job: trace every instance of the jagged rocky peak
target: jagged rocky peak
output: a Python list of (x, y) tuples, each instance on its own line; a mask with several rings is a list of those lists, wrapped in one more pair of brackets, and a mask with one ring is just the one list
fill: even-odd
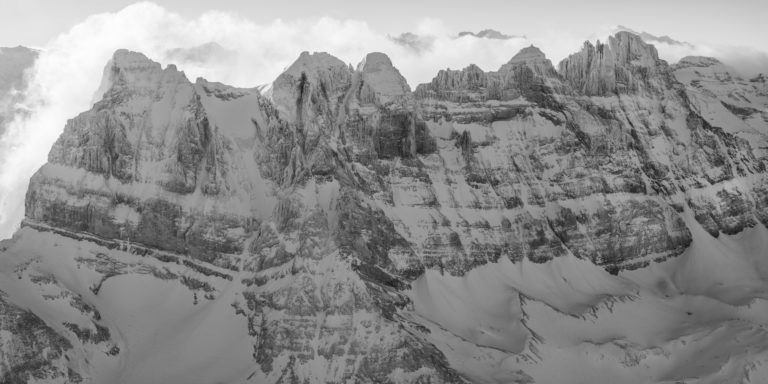
[[(248, 99), (240, 111), (220, 106), (227, 101), (243, 97), (248, 92), (201, 80), (195, 85), (173, 66), (162, 69), (161, 65), (138, 53), (121, 50), (115, 53), (107, 66), (111, 82), (102, 99), (91, 108), (68, 121), (63, 132), (49, 152), (48, 162), (32, 177), (25, 204), (26, 221), (45, 224), (62, 230), (87, 232), (109, 240), (129, 238), (135, 242), (160, 249), (203, 257), (210, 261), (219, 259), (218, 253), (237, 248), (237, 240), (210, 229), (209, 224), (222, 228), (222, 222), (209, 218), (206, 210), (184, 202), (193, 195), (200, 201), (215, 202), (217, 212), (232, 212), (229, 206), (216, 200), (230, 198), (249, 199), (253, 183), (264, 183), (253, 174), (237, 173), (234, 169), (247, 166), (232, 160), (232, 137), (242, 138), (253, 131), (252, 117), (258, 104), (256, 99)], [(82, 184), (77, 177), (85, 174), (98, 182)], [(233, 213), (227, 222), (236, 222), (240, 217)], [(269, 200), (259, 195), (258, 200), (267, 206)], [(194, 232), (192, 241), (185, 236)], [(220, 265), (229, 265), (223, 257)]]
[(524, 62), (535, 61), (546, 60), (546, 55), (537, 47), (531, 45), (522, 49), (509, 61), (510, 63), (519, 62)]
[(410, 88), (405, 79), (393, 65), (386, 53), (374, 52), (368, 54), (365, 58), (358, 66), (358, 70), (361, 74), (363, 84), (360, 91), (360, 98), (363, 103), (368, 103), (385, 104), (402, 98), (410, 93)]
[(487, 75), (481, 68), (474, 64), (473, 63), (461, 70), (444, 69), (439, 71), (430, 83), (422, 84), (418, 85), (414, 93), (418, 98), (434, 98), (450, 100), (482, 99), (487, 82)]
[(112, 64), (117, 67), (126, 69), (135, 68), (133, 69), (148, 68), (161, 68), (160, 64), (151, 60), (145, 55), (143, 53), (132, 51), (125, 49), (118, 49), (113, 53), (112, 60)]
[(389, 71), (394, 68), (390, 58), (386, 54), (379, 52), (372, 52), (368, 54), (358, 66), (358, 70), (365, 72)]
[[(176, 92), (176, 88), (180, 86), (191, 89), (191, 83), (183, 72), (177, 69), (174, 64), (170, 64), (163, 68), (161, 64), (150, 59), (144, 54), (124, 49), (120, 49), (115, 52), (105, 67), (101, 84), (95, 95), (99, 100), (107, 92), (114, 92), (113, 98), (120, 97), (135, 98), (142, 95), (153, 94), (157, 95)], [(143, 100), (148, 103), (152, 100)]]
[(644, 42), (640, 36), (626, 31), (621, 31), (610, 37), (607, 44), (603, 44), (598, 40), (595, 45), (585, 42), (581, 51), (571, 55), (560, 62), (558, 68), (560, 73), (574, 89), (587, 95), (603, 95), (619, 93), (632, 93), (651, 87), (651, 78), (665, 63), (659, 60), (657, 51), (653, 46)]
[(435, 87), (446, 89), (476, 89), (486, 85), (485, 73), (481, 68), (474, 64), (470, 64), (470, 65), (460, 70), (452, 70), (450, 69), (440, 70), (430, 84)]
[(333, 110), (351, 84), (354, 72), (349, 65), (337, 58), (325, 52), (316, 52), (311, 54), (304, 50), (295, 62), (282, 73), (273, 83), (271, 91), (271, 98), (281, 113), (282, 117), (289, 121), (297, 121), (301, 116), (301, 111), (310, 112), (305, 108), (309, 104), (317, 105), (322, 104)]
[(658, 53), (656, 49), (653, 45), (645, 43), (641, 37), (635, 34), (625, 31), (617, 32), (614, 36), (609, 37), (608, 43), (612, 51), (616, 55), (617, 61), (620, 65), (631, 64), (652, 67), (657, 65), (659, 60)]
[[(140, 53), (118, 49), (106, 66), (104, 79), (100, 87), (100, 100), (91, 110), (84, 112), (70, 120), (49, 154), (49, 163), (80, 169), (118, 179), (123, 182), (136, 181), (156, 184), (169, 191), (185, 193), (193, 192), (197, 185), (197, 167), (209, 148), (211, 131), (202, 106), (193, 86), (182, 72), (171, 64), (165, 68)], [(157, 166), (143, 166), (145, 161)], [(29, 205), (27, 215), (34, 214)], [(88, 138), (87, 144), (81, 143), (82, 138)], [(39, 179), (33, 178), (33, 184)]]
[(151, 60), (142, 53), (121, 49), (115, 52), (110, 63), (112, 80), (113, 83), (121, 79), (127, 83), (136, 86), (147, 83), (154, 83), (161, 78), (166, 81), (170, 79), (180, 80), (184, 82), (188, 81), (182, 72), (178, 71), (175, 65), (171, 64), (167, 66), (164, 70), (160, 64)]
[(509, 70), (516, 65), (523, 64), (529, 67), (537, 76), (556, 76), (557, 74), (551, 62), (541, 50), (533, 45), (531, 45), (521, 50), (506, 64), (500, 68), (500, 72), (504, 72)]
[(559, 77), (550, 60), (535, 45), (523, 49), (497, 71), (485, 72), (475, 65), (471, 65), (461, 70), (441, 70), (430, 83), (419, 85), (416, 90), (415, 95), (419, 98), (433, 98), (458, 102), (495, 100), (506, 101), (514, 100), (522, 97), (526, 100), (541, 105), (554, 106), (554, 99), (550, 96), (555, 88), (562, 89)]
[(184, 73), (178, 70), (176, 66), (172, 64), (163, 69), (161, 64), (151, 60), (143, 54), (125, 49), (116, 50), (112, 57), (105, 67), (101, 83), (94, 95), (93, 103), (100, 100), (109, 89), (119, 89), (127, 87), (134, 91), (143, 93), (155, 91), (170, 84), (185, 84), (189, 82)]
[(329, 53), (323, 52), (318, 52), (310, 53), (307, 51), (303, 51), (295, 62), (285, 70), (283, 74), (294, 75), (299, 75), (303, 73), (317, 74), (322, 72), (340, 68), (347, 69), (348, 66), (342, 61)]

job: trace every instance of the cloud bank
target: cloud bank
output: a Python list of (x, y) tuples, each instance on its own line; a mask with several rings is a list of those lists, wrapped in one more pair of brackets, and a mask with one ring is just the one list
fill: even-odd
[[(438, 20), (426, 19), (414, 28), (409, 45), (373, 30), (365, 21), (321, 18), (288, 21), (276, 20), (267, 24), (257, 24), (234, 14), (212, 11), (193, 19), (184, 18), (153, 3), (141, 2), (117, 12), (93, 15), (47, 44), (43, 49), (30, 75), (29, 85), (23, 105), (30, 114), (16, 116), (0, 139), (0, 238), (6, 238), (15, 231), (23, 215), (24, 197), (30, 176), (45, 162), (49, 149), (62, 131), (67, 120), (90, 108), (105, 65), (115, 50), (122, 48), (138, 51), (163, 64), (176, 64), (193, 81), (198, 76), (236, 86), (251, 87), (271, 82), (304, 51), (326, 51), (355, 66), (370, 51), (387, 53), (412, 87), (419, 83), (428, 82), (441, 68), (459, 69), (473, 63), (486, 70), (496, 70), (522, 48), (532, 43), (540, 47), (554, 63), (580, 48), (585, 39), (553, 32), (544, 32), (535, 37), (511, 36), (505, 39), (491, 39), (468, 36), (457, 38), (457, 33)], [(662, 57), (676, 60), (690, 53), (659, 47)], [(756, 68), (764, 64), (752, 54), (738, 59)], [(718, 49), (699, 49), (705, 54), (718, 56)], [(738, 57), (740, 52), (725, 52)], [(429, 44), (414, 44), (424, 41)]]

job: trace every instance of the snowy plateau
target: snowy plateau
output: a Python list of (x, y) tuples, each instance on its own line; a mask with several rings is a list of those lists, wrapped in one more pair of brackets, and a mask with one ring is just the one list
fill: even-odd
[(603, 43), (587, 43), (556, 66), (536, 47), (525, 48), (494, 72), (470, 65), (460, 70), (441, 70), (432, 81), (412, 89), (385, 53), (369, 53), (355, 68), (327, 53), (303, 53), (270, 85), (248, 90), (198, 78), (194, 83), (175, 65), (164, 66), (137, 52), (118, 50), (107, 65), (93, 108), (69, 120), (42, 168), (30, 180), (21, 229), (0, 244), (0, 383), (192, 384), (235, 383), (564, 383), (768, 383), (768, 77), (744, 78), (715, 58), (687, 57), (673, 65), (659, 59), (656, 49), (634, 33), (622, 30)]

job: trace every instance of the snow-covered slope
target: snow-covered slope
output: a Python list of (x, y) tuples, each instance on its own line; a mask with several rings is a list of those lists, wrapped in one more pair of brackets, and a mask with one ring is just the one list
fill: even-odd
[[(686, 86), (687, 94), (699, 114), (713, 125), (721, 127), (736, 135), (755, 142), (765, 142), (768, 137), (768, 83), (764, 76), (759, 75), (751, 79), (743, 79), (735, 71), (714, 58), (704, 57), (686, 57), (673, 66), (675, 78)], [(755, 149), (764, 151), (768, 149), (763, 146)]]
[[(730, 93), (745, 96), (737, 108), (760, 108), (764, 82), (722, 82), (715, 72), (688, 72), (695, 59), (670, 67), (638, 36), (623, 31), (604, 44), (590, 44), (555, 67), (537, 47), (527, 47), (496, 71), (487, 72), (476, 66), (439, 72), (433, 81), (412, 91), (386, 54), (369, 53), (355, 69), (327, 53), (304, 53), (268, 88), (240, 89), (201, 79), (192, 83), (174, 66), (163, 67), (139, 53), (118, 50), (108, 65), (95, 107), (70, 120), (43, 167), (31, 180), (22, 230), (0, 245), (0, 375), (7, 382), (176, 383), (598, 383), (761, 383), (768, 379), (768, 284), (768, 184), (765, 134), (737, 109), (711, 110)], [(699, 98), (695, 79), (709, 91)]]

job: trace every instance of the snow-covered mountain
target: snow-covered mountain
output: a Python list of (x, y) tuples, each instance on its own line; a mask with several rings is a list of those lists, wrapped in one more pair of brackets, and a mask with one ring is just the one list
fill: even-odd
[(508, 35), (499, 31), (492, 29), (485, 29), (476, 33), (471, 31), (463, 31), (458, 33), (458, 37), (471, 36), (471, 37), (492, 39), (507, 40), (515, 38), (524, 38), (524, 36), (520, 36)]
[(588, 43), (555, 67), (537, 47), (525, 48), (494, 72), (471, 65), (461, 70), (441, 70), (431, 82), (412, 89), (384, 53), (371, 53), (355, 68), (328, 54), (305, 52), (263, 92), (198, 79), (193, 83), (173, 65), (164, 67), (137, 52), (117, 51), (104, 71), (101, 101), (68, 122), (45, 164), (30, 181), (24, 224), (11, 240), (0, 242), (0, 382), (68, 383), (762, 383), (768, 380), (768, 170), (767, 88), (764, 76), (744, 81), (711, 58), (688, 58), (671, 67), (637, 35), (621, 31), (604, 43)]
[(683, 46), (691, 48), (694, 46), (691, 43), (679, 41), (674, 39), (669, 36), (665, 35), (661, 36), (657, 36), (646, 32), (638, 32), (632, 29), (622, 25), (620, 25), (615, 28), (615, 32), (625, 31), (637, 35), (647, 43), (651, 44), (660, 43), (675, 46)]
[[(405, 32), (395, 36), (388, 36), (388, 39), (392, 42), (407, 49), (416, 54), (421, 54), (433, 50), (439, 37), (431, 34), (419, 34), (411, 32)], [(449, 40), (470, 39), (476, 39), (501, 42), (510, 41), (525, 41), (527, 36), (515, 35), (509, 35), (493, 29), (484, 29), (478, 32), (462, 31), (455, 35), (446, 36)]]

